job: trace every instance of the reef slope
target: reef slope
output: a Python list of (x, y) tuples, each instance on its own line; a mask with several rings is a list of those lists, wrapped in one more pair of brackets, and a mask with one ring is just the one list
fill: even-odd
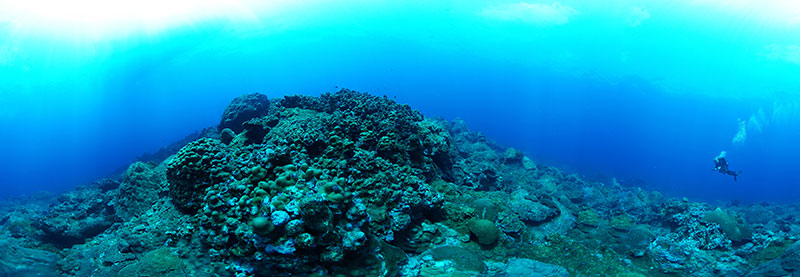
[(781, 276), (800, 273), (800, 220), (795, 216), (800, 210), (797, 205), (712, 205), (667, 197), (659, 193), (621, 184), (615, 180), (589, 181), (579, 175), (539, 164), (513, 148), (502, 147), (480, 134), (469, 131), (464, 122), (427, 118), (415, 110), (388, 99), (348, 90), (316, 96), (290, 96), (274, 100), (255, 93), (234, 99), (216, 128), (205, 129), (190, 142), (181, 142), (132, 165), (120, 176), (103, 180), (56, 197), (38, 196), (6, 202), (0, 208), (0, 275), (135, 276), (275, 276), (298, 275), (401, 276), (516, 276), (535, 273), (546, 276), (597, 275), (649, 276), (654, 275), (731, 275)]

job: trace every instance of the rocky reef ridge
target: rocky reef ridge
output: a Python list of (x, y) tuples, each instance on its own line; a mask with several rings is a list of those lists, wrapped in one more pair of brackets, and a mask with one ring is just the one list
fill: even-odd
[(524, 273), (548, 276), (592, 275), (657, 276), (661, 275), (784, 276), (800, 273), (800, 220), (797, 216), (800, 206), (787, 204), (733, 204), (712, 205), (673, 198), (611, 180), (590, 181), (575, 173), (541, 165), (513, 148), (502, 147), (479, 133), (469, 131), (464, 122), (427, 118), (410, 107), (388, 99), (348, 90), (313, 97), (299, 95), (273, 99), (254, 93), (233, 100), (216, 128), (207, 129), (191, 142), (166, 147), (164, 151), (179, 150), (150, 157), (169, 157), (133, 163), (121, 177), (105, 179), (56, 197), (41, 195), (0, 204), (0, 253), (0, 275), (131, 276), (287, 276), (291, 275), (392, 276), (518, 276)]

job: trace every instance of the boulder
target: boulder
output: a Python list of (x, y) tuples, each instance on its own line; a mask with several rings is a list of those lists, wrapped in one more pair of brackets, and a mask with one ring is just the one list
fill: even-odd
[(247, 121), (254, 118), (266, 115), (269, 108), (270, 102), (266, 95), (256, 93), (243, 95), (232, 100), (232, 101), (226, 108), (224, 112), (220, 123), (218, 129), (221, 130), (228, 128), (237, 133), (241, 132), (243, 128), (242, 124)]
[(558, 276), (570, 276), (567, 270), (563, 267), (557, 265), (549, 264), (529, 259), (521, 258), (513, 258), (508, 261), (504, 274), (502, 276)]

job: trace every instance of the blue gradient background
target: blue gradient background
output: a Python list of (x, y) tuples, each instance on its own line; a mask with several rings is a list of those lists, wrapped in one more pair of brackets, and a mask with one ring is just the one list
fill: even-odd
[[(518, 148), (540, 163), (559, 166), (605, 182), (612, 177), (674, 195), (703, 200), (785, 201), (799, 199), (798, 164), (800, 129), (800, 24), (769, 19), (756, 1), (732, 8), (710, 0), (655, 4), (650, 1), (612, 1), (601, 4), (587, 1), (533, 2), (468, 1), (448, 2), (373, 2), (295, 5), (282, 12), (267, 14), (248, 24), (216, 18), (165, 28), (161, 33), (131, 33), (87, 40), (21, 32), (12, 23), (0, 24), (0, 126), (4, 126), (0, 141), (0, 195), (21, 195), (43, 190), (58, 192), (93, 181), (126, 166), (139, 155), (156, 150), (199, 129), (216, 124), (228, 101), (242, 93), (259, 92), (275, 97), (298, 93), (316, 95), (343, 87), (388, 96), (420, 110), (428, 116), (464, 119), (473, 130), (479, 131), (502, 144)], [(731, 168), (744, 170), (739, 182), (711, 171), (713, 157), (727, 149)], [(524, 17), (542, 15), (521, 8), (571, 8), (564, 18), (528, 20)], [(747, 125), (747, 141), (735, 145), (731, 141), (740, 128), (739, 121), (751, 118), (761, 126)], [(517, 5), (511, 14), (499, 15), (486, 12), (504, 5)]]

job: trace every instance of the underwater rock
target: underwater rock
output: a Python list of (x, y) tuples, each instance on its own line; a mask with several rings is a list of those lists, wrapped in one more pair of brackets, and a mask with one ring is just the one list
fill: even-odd
[[(695, 203), (685, 199), (666, 202), (661, 212), (666, 216), (665, 221), (673, 225), (671, 232), (658, 236), (650, 245), (647, 250), (647, 255), (666, 273), (692, 272), (701, 275), (720, 274), (742, 275), (745, 270), (746, 261), (741, 257), (734, 254), (732, 250), (737, 249), (738, 245), (732, 243), (729, 236), (717, 221), (726, 224), (741, 224), (735, 219), (719, 209), (709, 212), (706, 205)], [(710, 213), (714, 216), (708, 217)]]
[(497, 222), (498, 227), (506, 234), (517, 234), (521, 232), (526, 226), (524, 222), (518, 218), (520, 217), (513, 213), (506, 212), (501, 214)]
[(791, 276), (791, 273), (783, 269), (780, 263), (780, 260), (773, 260), (768, 262), (767, 262), (760, 265), (755, 269), (749, 272), (748, 276), (781, 277), (787, 276)]
[[(738, 276), (748, 272), (756, 276), (798, 273), (799, 206), (763, 204), (714, 210), (706, 204), (668, 197), (613, 180), (609, 182), (589, 181), (581, 175), (535, 163), (518, 151), (495, 143), (479, 133), (469, 131), (464, 122), (426, 118), (417, 111), (389, 99), (346, 90), (319, 96), (290, 96), (262, 101), (251, 95), (234, 101), (222, 119), (241, 130), (211, 128), (156, 155), (165, 161), (132, 163), (120, 182), (111, 179), (65, 194), (48, 209), (0, 203), (0, 242), (11, 238), (27, 249), (60, 247), (58, 267), (44, 276), (94, 276), (287, 276), (291, 275), (360, 276), (513, 276), (517, 275), (646, 276), (669, 274), (681, 276)], [(252, 99), (258, 108), (246, 108)], [(11, 258), (0, 257), (0, 266)]]
[(602, 219), (598, 213), (594, 210), (590, 208), (589, 209), (585, 209), (580, 211), (577, 216), (577, 219), (578, 223), (591, 227), (597, 227), (602, 221)]
[(119, 223), (102, 234), (88, 239), (84, 243), (74, 245), (70, 248), (63, 250), (64, 256), (58, 263), (62, 274), (74, 276), (114, 276), (123, 268), (131, 264), (148, 252), (169, 245), (181, 245), (189, 249), (196, 248), (190, 240), (185, 240), (191, 237), (195, 228), (189, 223), (190, 217), (181, 213), (167, 200), (160, 200), (142, 214), (127, 221)]
[(656, 236), (654, 232), (650, 230), (649, 226), (643, 225), (638, 225), (631, 228), (625, 234), (621, 236), (619, 240), (624, 247), (623, 248), (627, 253), (634, 257), (640, 257), (644, 256), (650, 244), (654, 240)]
[(56, 254), (51, 252), (23, 247), (14, 241), (4, 239), (0, 239), (0, 276), (52, 276), (57, 270), (56, 262), (61, 258)]
[(39, 196), (35, 195), (21, 201), (0, 201), (0, 240), (2, 240), (4, 235), (15, 239), (32, 240), (36, 240), (40, 238), (43, 233), (39, 228), (39, 222), (43, 216), (45, 216), (49, 210), (50, 204), (53, 200), (53, 196)]
[(752, 231), (750, 227), (739, 220), (718, 208), (713, 211), (706, 214), (702, 219), (706, 221), (718, 224), (727, 237), (732, 241), (739, 242), (751, 239)]
[(518, 190), (513, 192), (509, 205), (512, 211), (516, 213), (522, 221), (532, 224), (536, 224), (544, 222), (558, 215), (559, 215), (559, 210), (554, 207), (548, 206), (538, 201), (533, 201), (537, 199), (524, 190)]
[(84, 244), (76, 245), (65, 251), (65, 256), (58, 263), (60, 270), (65, 274), (75, 276), (90, 276), (94, 274), (106, 276), (113, 276), (124, 267), (136, 261), (136, 255), (128, 249), (130, 245), (123, 239), (115, 237), (94, 239)]
[(170, 157), (176, 154), (181, 148), (194, 141), (203, 138), (214, 138), (219, 139), (220, 133), (216, 127), (209, 127), (190, 134), (177, 141), (173, 142), (153, 153), (147, 153), (136, 158), (137, 161), (147, 162), (157, 164), (161, 164)]
[(786, 249), (781, 257), (781, 265), (784, 270), (791, 272), (800, 272), (800, 241), (793, 244)]
[(745, 221), (752, 224), (767, 224), (779, 218), (775, 213), (760, 206), (753, 206), (746, 209), (742, 209), (740, 213)]
[(272, 222), (268, 219), (265, 217), (256, 217), (251, 221), (251, 225), (255, 233), (260, 235), (265, 236), (274, 230), (274, 226)]
[(481, 256), (473, 251), (464, 248), (453, 246), (443, 246), (432, 249), (431, 253), (434, 260), (438, 261), (447, 260), (454, 262), (455, 269), (463, 271), (471, 271), (481, 273), (487, 272), (488, 268), (481, 257)]
[(556, 265), (549, 264), (529, 259), (521, 258), (513, 258), (508, 261), (505, 271), (499, 275), (511, 277), (518, 276), (570, 276), (567, 270), (563, 267)]
[(80, 187), (75, 190), (61, 195), (56, 203), (51, 206), (46, 216), (35, 223), (38, 228), (44, 232), (44, 240), (61, 247), (69, 247), (103, 232), (115, 222), (114, 191), (103, 192), (99, 187)]
[(226, 108), (222, 116), (218, 129), (222, 130), (227, 128), (232, 130), (233, 132), (238, 133), (243, 130), (242, 124), (250, 119), (266, 115), (270, 105), (270, 102), (266, 95), (256, 93), (243, 95), (232, 100), (230, 104)]
[(2, 225), (2, 231), (5, 232), (12, 237), (18, 238), (35, 235), (38, 230), (35, 225), (35, 221), (31, 220), (30, 215), (22, 214), (17, 211), (6, 216), (0, 221), (0, 225)]
[(504, 153), (504, 162), (508, 164), (515, 164), (522, 165), (524, 154), (520, 151), (513, 148), (508, 148)]
[(286, 223), (289, 222), (290, 218), (289, 214), (285, 211), (284, 211), (278, 210), (280, 211), (276, 211), (271, 214), (272, 224), (275, 226), (281, 226)]
[(119, 188), (120, 184), (118, 181), (112, 179), (106, 178), (95, 182), (95, 186), (99, 188), (104, 192)]
[(162, 248), (150, 252), (146, 254), (135, 263), (129, 265), (123, 268), (118, 272), (117, 276), (156, 276), (173, 277), (190, 276), (182, 260), (174, 254), (167, 248)]
[(529, 223), (540, 223), (546, 221), (551, 218), (557, 215), (557, 210), (544, 205), (538, 202), (536, 202), (526, 199), (522, 199), (511, 202), (511, 207), (517, 214), (522, 221)]
[(225, 144), (229, 144), (233, 141), (236, 136), (236, 135), (231, 129), (227, 128), (224, 128), (220, 133), (220, 141)]
[(609, 225), (613, 228), (619, 231), (625, 231), (630, 229), (634, 224), (633, 219), (629, 216), (625, 214), (621, 214), (613, 217), (609, 220)]
[(522, 168), (528, 171), (534, 171), (538, 170), (538, 167), (534, 161), (527, 157), (523, 157), (522, 160)]
[(158, 201), (161, 195), (166, 196), (167, 188), (166, 179), (164, 178), (165, 172), (165, 168), (153, 164), (141, 162), (136, 162), (130, 165), (122, 179), (116, 199), (115, 212), (116, 216), (124, 221), (132, 218), (142, 213), (147, 210)]
[(406, 263), (408, 259), (407, 254), (401, 249), (397, 247), (379, 240), (381, 257), (383, 258), (384, 263), (382, 263), (384, 268), (380, 272), (385, 272), (385, 276), (398, 276), (400, 267)]
[(226, 147), (220, 141), (215, 139), (204, 138), (191, 143), (183, 148), (170, 161), (167, 168), (166, 176), (170, 186), (169, 190), (171, 198), (178, 207), (188, 211), (196, 210), (199, 206), (200, 199), (206, 188), (216, 182), (227, 181), (231, 174), (225, 171), (229, 158)]
[(498, 208), (489, 200), (485, 198), (481, 198), (472, 202), (471, 206), (480, 219), (486, 219), (490, 221), (495, 221), (498, 216)]
[(494, 244), (497, 240), (499, 236), (499, 230), (492, 221), (484, 219), (476, 219), (469, 222), (468, 226), (471, 233), (475, 235), (479, 244), (486, 246)]

